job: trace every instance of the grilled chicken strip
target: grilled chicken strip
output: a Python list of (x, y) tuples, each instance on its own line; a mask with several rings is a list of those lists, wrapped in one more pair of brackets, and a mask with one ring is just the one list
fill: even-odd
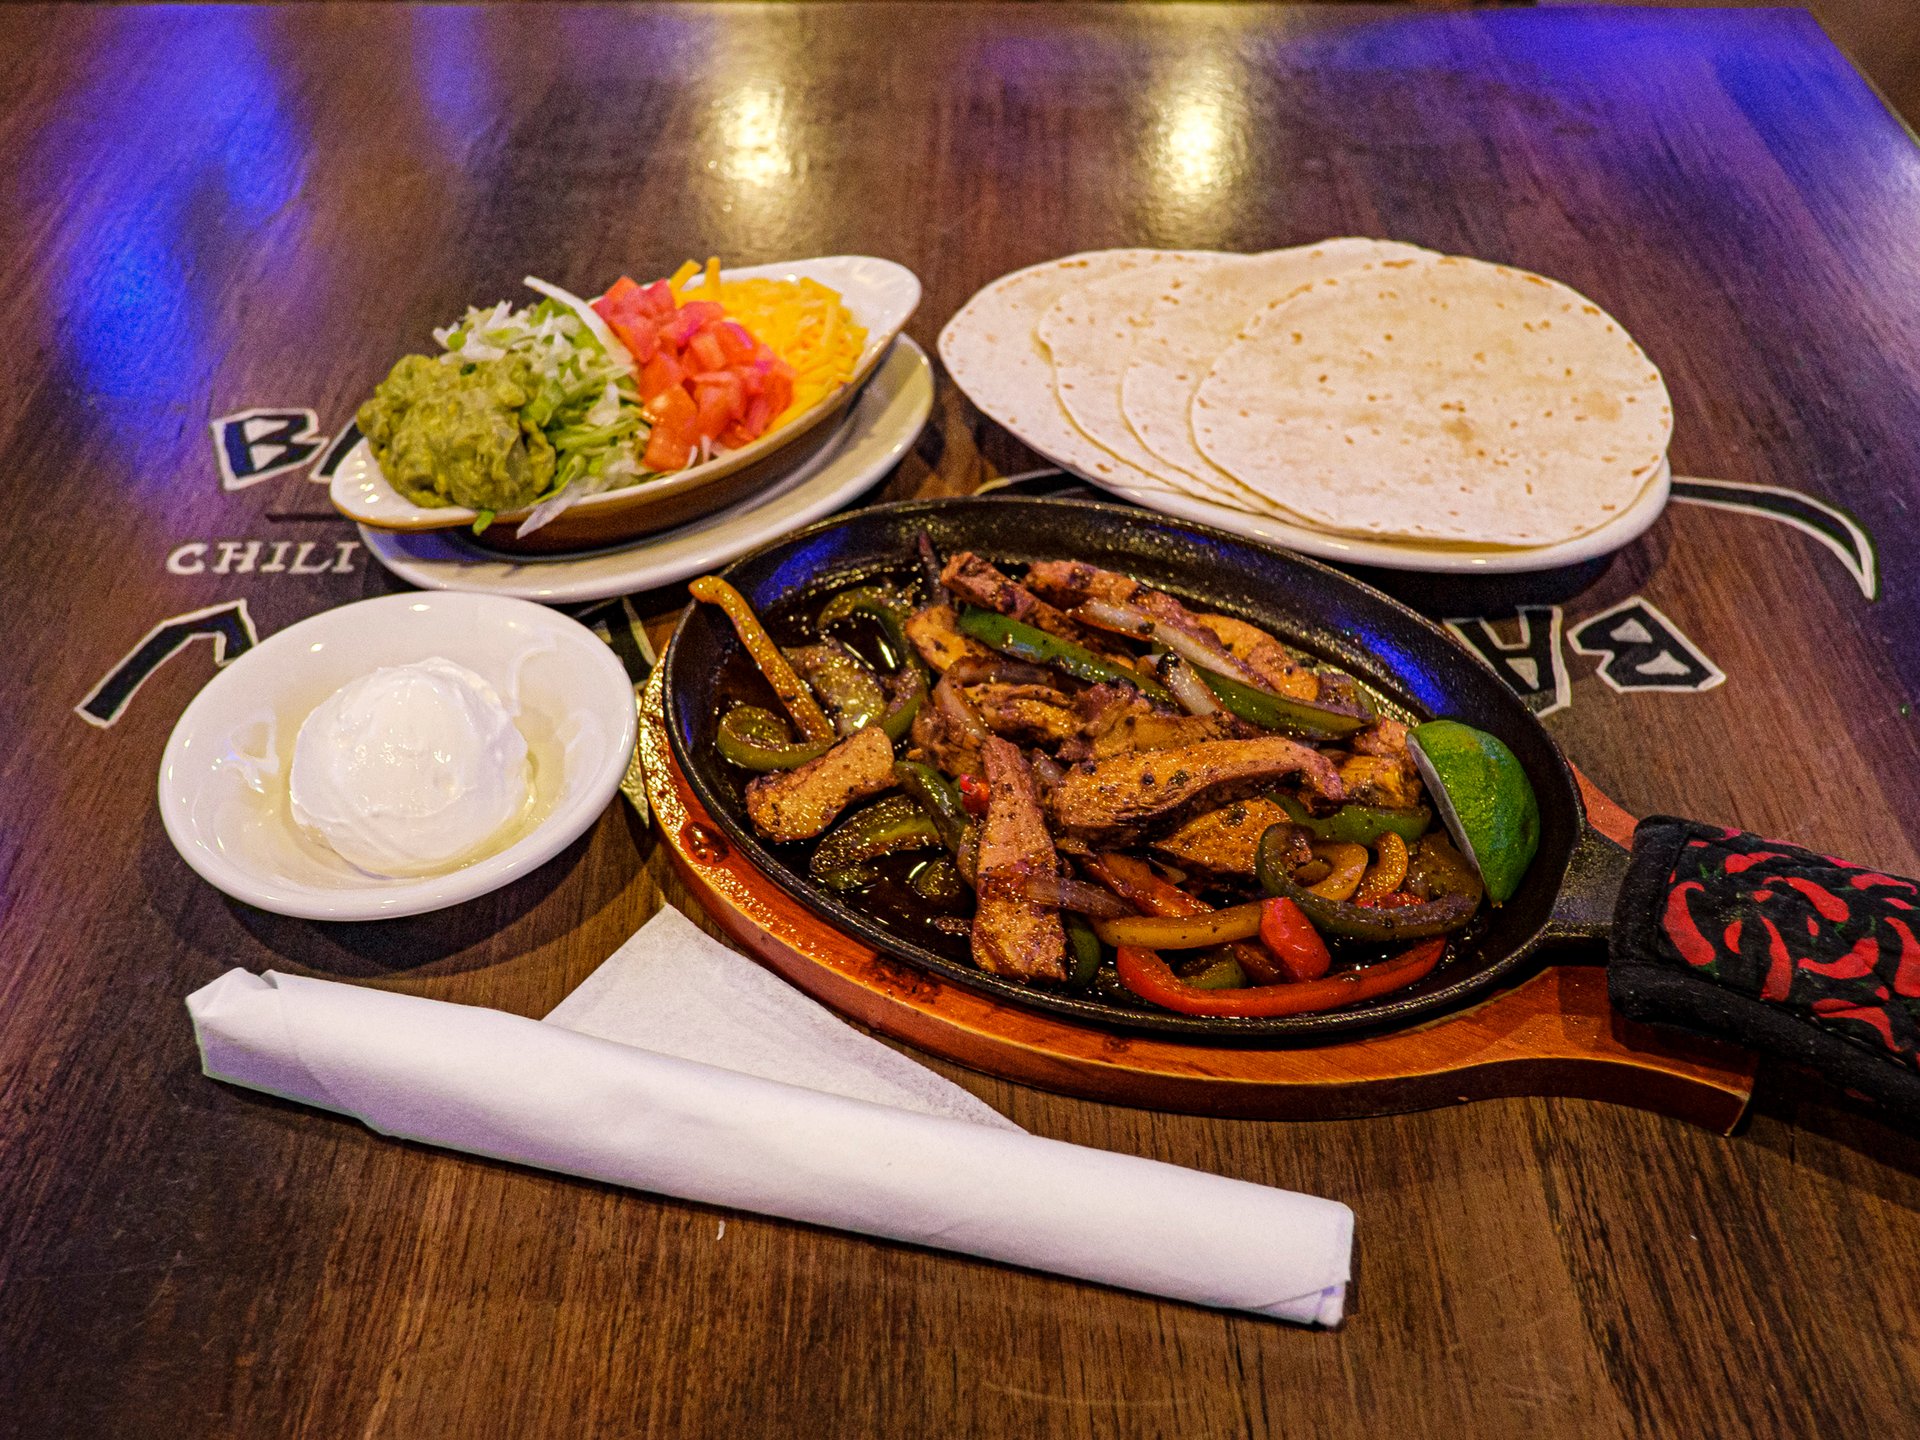
[(980, 557), (971, 552), (960, 552), (949, 559), (941, 575), (942, 584), (957, 598), (1099, 650), (1103, 642), (1099, 636), (1085, 628)]
[(1080, 723), (1077, 734), (1063, 743), (1058, 754), (1063, 761), (1097, 760), (1137, 750), (1167, 749), (1254, 734), (1252, 729), (1224, 714), (1204, 718), (1160, 710), (1131, 688), (1101, 684), (1079, 695), (1074, 706)]
[(1065, 978), (1065, 932), (1058, 910), (1031, 901), (1024, 888), (1029, 877), (1056, 875), (1057, 861), (1033, 775), (1017, 746), (995, 736), (981, 748), (990, 792), (978, 857), (977, 902), (971, 935), (972, 956), (981, 969), (1025, 981)]
[(1345, 799), (1345, 788), (1331, 761), (1312, 748), (1280, 736), (1265, 736), (1253, 739), (1220, 740), (1173, 749), (1130, 753), (1077, 766), (1068, 772), (1052, 795), (1053, 811), (1060, 827), (1087, 839), (1123, 843), (1138, 827), (1180, 811), (1197, 799), (1224, 790), (1253, 786), (1287, 775), (1302, 775), (1309, 788), (1333, 803)]
[(1067, 607), (1095, 600), (1128, 606), (1185, 636), (1215, 657), (1211, 669), (1257, 687), (1266, 685), (1265, 678), (1237, 656), (1211, 628), (1173, 596), (1151, 588), (1122, 574), (1077, 561), (1042, 561), (1028, 568), (1027, 585), (1041, 596)]
[[(1254, 797), (1194, 816), (1174, 830), (1148, 843), (1155, 851), (1184, 868), (1202, 870), (1217, 876), (1252, 877), (1255, 873), (1258, 848), (1262, 836), (1272, 825), (1289, 822), (1287, 813), (1274, 799)], [(1305, 830), (1296, 830), (1295, 860), (1302, 864), (1310, 856)]]
[(1404, 754), (1399, 759), (1356, 753), (1339, 764), (1341, 780), (1353, 798), (1365, 803), (1400, 809), (1412, 808), (1422, 803), (1423, 792), (1416, 769)]
[(1064, 696), (1049, 687), (1030, 685), (985, 684), (969, 689), (968, 696), (988, 727), (997, 734), (1030, 743), (1055, 744), (1077, 734), (1079, 725)]
[(746, 786), (745, 798), (749, 815), (759, 833), (778, 842), (805, 839), (819, 835), (853, 801), (879, 793), (893, 786), (893, 746), (880, 726), (874, 724), (841, 741), (823, 755), (790, 771), (762, 776)]
[(1196, 613), (1194, 618), (1275, 692), (1288, 697), (1312, 703), (1322, 698), (1320, 677), (1303, 665), (1291, 652), (1258, 627), (1230, 617), (1209, 613)]
[(985, 662), (997, 657), (992, 650), (960, 632), (957, 627), (957, 613), (951, 605), (940, 604), (926, 607), (909, 616), (904, 627), (910, 641), (928, 666), (938, 673), (943, 673), (959, 660), (970, 657)]

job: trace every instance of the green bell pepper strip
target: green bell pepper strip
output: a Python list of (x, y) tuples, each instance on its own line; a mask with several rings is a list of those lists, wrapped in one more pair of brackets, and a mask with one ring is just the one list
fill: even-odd
[(1323, 935), (1378, 944), (1438, 936), (1465, 927), (1479, 907), (1480, 893), (1463, 890), (1444, 893), (1426, 902), (1394, 908), (1366, 906), (1322, 897), (1293, 881), (1287, 863), (1290, 826), (1284, 823), (1270, 827), (1263, 835), (1257, 851), (1257, 874), (1265, 893), (1290, 899)]
[[(758, 772), (790, 770), (826, 754), (842, 737), (812, 743), (792, 741), (790, 728), (783, 719), (762, 707), (741, 705), (726, 713), (718, 726), (715, 743), (724, 759), (735, 765)], [(904, 691), (877, 722), (890, 741), (897, 744), (907, 735), (926, 696), (924, 677), (915, 672)]]
[(964, 808), (958, 790), (939, 772), (921, 762), (899, 761), (892, 767), (896, 783), (930, 815), (943, 843), (949, 851), (957, 854), (972, 822)]
[(783, 648), (782, 652), (814, 693), (830, 709), (842, 734), (851, 734), (884, 716), (888, 708), (887, 696), (877, 676), (850, 650), (834, 641), (807, 646)]
[(1296, 824), (1307, 830), (1316, 840), (1328, 843), (1348, 843), (1372, 846), (1383, 834), (1392, 832), (1410, 845), (1428, 830), (1433, 818), (1431, 808), (1423, 806), (1403, 810), (1351, 802), (1330, 816), (1314, 817), (1294, 797), (1276, 794), (1272, 797)]
[(1135, 671), (1107, 661), (1084, 647), (1014, 619), (970, 605), (962, 605), (957, 624), (962, 633), (999, 652), (1027, 662), (1053, 668), (1090, 683), (1121, 683), (1129, 685), (1151, 698), (1170, 707), (1177, 704), (1173, 695), (1157, 682)]
[(1257, 689), (1231, 678), (1195, 665), (1199, 676), (1227, 711), (1263, 729), (1280, 732), (1315, 741), (1332, 741), (1347, 738), (1372, 723), (1369, 717), (1330, 709)]
[(1238, 960), (1232, 954), (1220, 953), (1190, 973), (1179, 974), (1179, 978), (1188, 986), (1201, 990), (1226, 990), (1248, 988), (1249, 980)]
[(921, 668), (921, 661), (906, 632), (905, 623), (911, 609), (896, 592), (882, 584), (858, 587), (838, 593), (821, 609), (815, 625), (822, 634), (833, 623), (857, 615), (871, 619), (879, 625), (895, 655), (896, 666)]
[(716, 735), (716, 745), (724, 759), (735, 765), (758, 772), (790, 770), (826, 754), (836, 740), (794, 743), (786, 723), (767, 709), (755, 706), (738, 706), (722, 717)]
[(897, 744), (906, 738), (928, 694), (925, 673), (917, 668), (900, 671), (889, 685), (895, 697), (879, 723), (891, 742)]
[(907, 795), (890, 795), (840, 823), (817, 845), (808, 863), (811, 878), (835, 891), (857, 888), (873, 878), (867, 863), (880, 856), (939, 846), (941, 840), (932, 819)]
[(1062, 914), (1068, 943), (1068, 983), (1077, 988), (1084, 988), (1092, 983), (1099, 968), (1102, 956), (1101, 941), (1083, 916), (1070, 912)]

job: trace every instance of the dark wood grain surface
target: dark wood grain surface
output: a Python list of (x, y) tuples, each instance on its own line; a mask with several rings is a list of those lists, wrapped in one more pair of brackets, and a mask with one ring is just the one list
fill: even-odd
[[(525, 882), (450, 913), (357, 928), (276, 919), (223, 899), (175, 857), (152, 803), (164, 737), (213, 664), (204, 640), (162, 666), (107, 729), (72, 707), (164, 618), (242, 599), (263, 636), (325, 607), (393, 588), (301, 472), (223, 492), (208, 421), (250, 407), (310, 407), (330, 434), (391, 362), (470, 300), (510, 294), (529, 270), (582, 290), (716, 251), (734, 262), (860, 250), (911, 264), (927, 288), (911, 332), (925, 344), (975, 287), (1010, 268), (1079, 248), (1140, 244), (1256, 249), (1347, 232), (1390, 236), (1544, 270), (1595, 296), (1633, 329), (1670, 378), (1681, 473), (1794, 488), (1846, 506), (1878, 541), (1883, 583), (1873, 602), (1814, 538), (1767, 519), (1680, 504), (1607, 566), (1530, 585), (1391, 583), (1445, 617), (1557, 603), (1569, 628), (1637, 595), (1659, 608), (1728, 678), (1705, 693), (1617, 693), (1567, 646), (1571, 703), (1546, 722), (1586, 771), (1627, 808), (1719, 819), (1920, 873), (1920, 570), (1920, 152), (1809, 20), (1793, 12), (1487, 12), (849, 5), (463, 10), (327, 5), (206, 11), (8, 7), (1, 11), (0, 576), (8, 632), (0, 694), (0, 1433), (23, 1436), (1897, 1434), (1910, 1429), (1920, 1377), (1920, 1143), (1772, 1072), (1748, 1131), (1731, 1141), (1621, 1107), (1524, 1098), (1374, 1120), (1288, 1125), (1169, 1116), (1076, 1101), (939, 1066), (1032, 1131), (1341, 1198), (1358, 1212), (1358, 1282), (1346, 1328), (1318, 1334), (426, 1150), (202, 1078), (181, 998), (228, 966), (277, 967), (542, 1014), (676, 890), (659, 843), (622, 810)], [(943, 381), (932, 426), (883, 494), (959, 493), (1035, 462)], [(305, 574), (265, 569), (275, 541), (312, 542)], [(662, 639), (683, 591), (637, 600)]]

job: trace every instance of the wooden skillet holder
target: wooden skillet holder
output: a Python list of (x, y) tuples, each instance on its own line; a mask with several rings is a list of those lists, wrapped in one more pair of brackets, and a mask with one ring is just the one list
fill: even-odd
[[(1671, 1115), (1725, 1134), (1737, 1125), (1750, 1098), (1757, 1060), (1737, 1048), (1626, 1022), (1611, 1011), (1603, 965), (1550, 964), (1461, 1011), (1388, 1034), (1311, 1047), (1213, 1045), (1108, 1031), (1008, 1005), (902, 963), (833, 928), (748, 864), (701, 806), (671, 755), (657, 670), (642, 698), (638, 746), (654, 816), (684, 882), (722, 928), (757, 959), (817, 1000), (877, 1031), (969, 1068), (1038, 1087), (1106, 1102), (1208, 1115), (1292, 1120), (1353, 1117), (1409, 1111), (1502, 1096), (1545, 1095), (1605, 1100)], [(1579, 776), (1591, 825), (1620, 844), (1631, 844), (1632, 818)]]

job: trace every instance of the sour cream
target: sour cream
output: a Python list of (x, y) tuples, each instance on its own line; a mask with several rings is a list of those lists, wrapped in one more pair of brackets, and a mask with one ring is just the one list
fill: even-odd
[(417, 876), (446, 872), (498, 848), (528, 809), (533, 794), (527, 742), (499, 695), (483, 677), (445, 658), (435, 657), (410, 664), (375, 670), (343, 686), (311, 713), (298, 731), (290, 770), (289, 797), (296, 824), (356, 867), (380, 876)]

